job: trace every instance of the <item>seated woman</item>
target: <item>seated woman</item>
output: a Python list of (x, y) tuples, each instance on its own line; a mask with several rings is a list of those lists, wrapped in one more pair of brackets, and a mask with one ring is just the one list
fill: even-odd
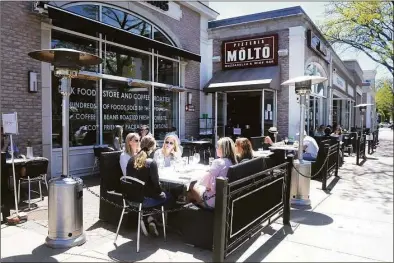
[(264, 139), (263, 148), (265, 150), (269, 150), (269, 147), (273, 145), (273, 142), (270, 136), (266, 136)]
[(211, 166), (208, 172), (203, 176), (201, 180), (190, 186), (189, 196), (189, 200), (192, 201), (205, 208), (212, 209), (215, 207), (216, 182), (216, 177), (222, 177), (226, 178), (229, 167), (237, 163), (235, 155), (235, 147), (234, 143), (231, 138), (227, 137), (223, 137), (218, 141), (216, 149), (216, 153), (219, 158), (213, 161)]
[(174, 160), (180, 158), (182, 154), (181, 153), (179, 146), (179, 142), (178, 137), (174, 134), (167, 134), (164, 140), (164, 142), (162, 148), (157, 150), (154, 154), (154, 160), (158, 163), (160, 157), (164, 157), (164, 167), (169, 167), (171, 164), (171, 160)]
[[(141, 149), (138, 154), (130, 159), (127, 165), (127, 176), (136, 178), (144, 182), (145, 182), (144, 191), (145, 199), (143, 203), (143, 207), (153, 207), (163, 205), (169, 200), (169, 194), (162, 191), (159, 181), (158, 167), (156, 162), (149, 157), (156, 147), (156, 142), (154, 138), (150, 135), (145, 135), (141, 140)], [(158, 236), (158, 232), (156, 226), (155, 219), (150, 215), (147, 220), (149, 224), (149, 229), (154, 235)], [(145, 224), (142, 219), (142, 229), (145, 235), (147, 235)]]
[(134, 156), (140, 151), (140, 136), (136, 133), (129, 133), (126, 137), (125, 144), (125, 148), (123, 152), (121, 153), (120, 158), (120, 164), (122, 172), (125, 177), (126, 174), (126, 170), (129, 159)]
[(249, 160), (253, 158), (253, 152), (251, 142), (246, 138), (237, 138), (235, 144), (236, 158), (238, 163), (240, 163)]

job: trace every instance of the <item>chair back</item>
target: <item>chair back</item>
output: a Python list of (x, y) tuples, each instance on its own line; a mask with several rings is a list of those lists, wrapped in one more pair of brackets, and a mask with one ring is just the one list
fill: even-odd
[(236, 181), (242, 178), (262, 171), (266, 169), (264, 160), (262, 157), (258, 157), (241, 163), (239, 163), (230, 167), (227, 174), (228, 181), (231, 182)]
[(258, 149), (263, 147), (264, 140), (265, 136), (259, 136), (257, 137), (250, 137), (250, 140), (253, 150), (257, 151)]
[(111, 152), (102, 152), (100, 159), (100, 176), (102, 181), (101, 186), (105, 188), (106, 191), (113, 191), (120, 192), (120, 179), (123, 174), (122, 173), (119, 160), (120, 158), (121, 151), (115, 151)]
[(37, 158), (30, 160), (27, 161), (25, 166), (26, 168), (26, 176), (28, 176), (31, 178), (35, 178), (45, 174), (47, 174), (48, 163), (48, 159), (47, 158), (39, 157), (41, 158)]
[(113, 149), (105, 145), (101, 145), (97, 146), (94, 146), (93, 151), (94, 149), (94, 156), (98, 158), (100, 158), (102, 152), (110, 152), (114, 151)]
[(123, 198), (127, 201), (139, 203), (142, 203), (144, 200), (144, 192), (145, 182), (138, 179), (134, 177), (128, 176), (122, 176), (120, 179), (120, 187)]

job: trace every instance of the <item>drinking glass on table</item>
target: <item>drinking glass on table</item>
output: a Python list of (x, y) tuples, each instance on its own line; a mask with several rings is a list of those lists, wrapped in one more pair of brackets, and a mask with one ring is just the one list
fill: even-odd
[(190, 165), (194, 165), (194, 156), (189, 156), (189, 163)]
[(214, 160), (213, 156), (212, 158), (211, 156), (209, 159), (209, 166), (211, 166)]
[(159, 168), (163, 168), (164, 166), (164, 155), (163, 154), (159, 154), (158, 156), (158, 160)]
[(194, 155), (194, 159), (192, 160), (194, 160), (194, 164), (198, 164), (200, 161), (200, 154), (199, 153), (195, 153)]
[(288, 141), (288, 137), (285, 137), (284, 141), (285, 143), (285, 145), (287, 145), (289, 140)]

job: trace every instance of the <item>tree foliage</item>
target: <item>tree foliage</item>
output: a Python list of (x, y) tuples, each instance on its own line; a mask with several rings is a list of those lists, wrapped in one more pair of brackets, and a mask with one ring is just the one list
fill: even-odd
[(393, 84), (393, 80), (388, 78), (381, 80), (378, 82), (377, 89), (375, 96), (376, 106), (379, 112), (384, 118), (384, 119), (388, 119), (390, 116), (394, 114), (394, 99)]
[(331, 2), (326, 5), (325, 16), (326, 18), (320, 27), (323, 33), (329, 42), (336, 47), (343, 48), (349, 48), (363, 52), (374, 61), (384, 66), (393, 74), (393, 61), (394, 53), (393, 48), (394, 40), (393, 42), (394, 35), (393, 20), (394, 2), (380, 1), (372, 1), (368, 2), (358, 1), (351, 1), (349, 2)]

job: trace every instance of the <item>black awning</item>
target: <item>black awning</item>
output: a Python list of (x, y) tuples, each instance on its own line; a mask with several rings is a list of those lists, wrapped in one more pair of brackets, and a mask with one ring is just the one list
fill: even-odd
[(107, 39), (120, 44), (145, 50), (151, 48), (159, 51), (161, 54), (169, 56), (179, 56), (186, 59), (201, 62), (201, 56), (192, 52), (169, 45), (143, 36), (136, 35), (124, 30), (99, 22), (53, 6), (47, 4), (48, 10), (48, 15), (52, 20), (52, 24), (55, 26), (79, 32), (101, 33), (106, 35)]
[(270, 67), (250, 68), (243, 69), (225, 70), (216, 72), (208, 84), (204, 87), (203, 91), (208, 93), (217, 92), (229, 92), (233, 91), (250, 90), (258, 90), (267, 88), (274, 89), (279, 89), (280, 83), (280, 70), (279, 66), (274, 66)]

